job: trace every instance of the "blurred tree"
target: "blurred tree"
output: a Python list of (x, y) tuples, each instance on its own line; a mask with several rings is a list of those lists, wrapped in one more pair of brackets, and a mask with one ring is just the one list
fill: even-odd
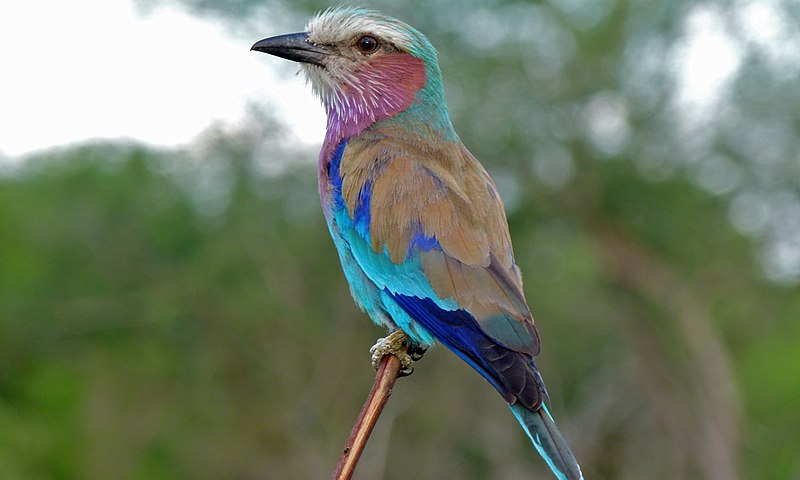
[[(558, 408), (555, 413), (589, 478), (791, 479), (800, 477), (800, 323), (800, 164), (798, 8), (780, 1), (645, 2), (604, 0), (536, 2), (414, 2), (374, 2), (375, 7), (404, 19), (428, 34), (439, 49), (453, 120), (464, 141), (495, 177), (507, 204), (517, 255), (545, 346), (540, 364)], [(279, 140), (281, 128), (267, 113), (255, 111), (240, 131), (212, 130), (188, 151), (158, 151), (137, 145), (99, 144), (51, 152), (29, 160), (0, 183), (0, 478), (323, 478), (328, 476), (372, 378), (365, 351), (379, 333), (353, 305), (317, 205), (313, 162), (317, 152), (288, 150)], [(401, 381), (356, 474), (363, 478), (417, 478), (549, 478), (494, 391), (449, 353), (430, 352), (412, 377)], [(190, 9), (224, 19), (250, 40), (300, 27), (319, 2), (183, 0)], [(697, 45), (710, 46), (717, 57), (700, 57)]]

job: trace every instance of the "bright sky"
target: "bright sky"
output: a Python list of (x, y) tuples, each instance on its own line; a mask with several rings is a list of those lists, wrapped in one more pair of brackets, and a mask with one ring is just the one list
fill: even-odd
[[(43, 148), (94, 138), (131, 138), (158, 145), (170, 146), (187, 143), (215, 121), (235, 122), (243, 117), (248, 105), (254, 103), (268, 105), (293, 128), (292, 134), (300, 142), (320, 142), (324, 132), (324, 113), (301, 77), (276, 68), (277, 63), (264, 55), (248, 51), (257, 38), (245, 40), (231, 38), (222, 26), (193, 17), (174, 7), (158, 8), (148, 15), (135, 12), (130, 0), (82, 0), (58, 2), (50, 0), (0, 1), (0, 155), (17, 156)], [(274, 33), (265, 23), (263, 35)]]
[[(213, 122), (237, 122), (251, 103), (265, 104), (289, 125), (296, 140), (312, 144), (322, 140), (324, 125), (323, 111), (300, 76), (278, 68), (278, 60), (249, 51), (249, 46), (257, 39), (232, 38), (222, 26), (190, 15), (175, 7), (160, 7), (147, 14), (136, 13), (130, 0), (78, 0), (72, 1), (28, 0), (0, 3), (0, 156), (19, 156), (42, 148), (95, 138), (130, 138), (158, 145), (171, 146), (188, 143)], [(715, 20), (714, 12), (699, 9), (689, 17), (687, 41), (675, 60), (683, 63), (680, 98), (685, 105), (708, 108), (728, 76), (738, 67), (739, 53)], [(262, 35), (278, 34), (266, 23)]]

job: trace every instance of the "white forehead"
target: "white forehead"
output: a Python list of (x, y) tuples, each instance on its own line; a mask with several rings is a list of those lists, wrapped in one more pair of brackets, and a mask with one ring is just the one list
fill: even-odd
[(389, 41), (402, 50), (410, 50), (414, 42), (413, 29), (403, 22), (371, 10), (344, 6), (324, 10), (310, 20), (306, 27), (311, 41), (320, 44), (332, 44), (349, 40), (357, 36), (369, 33)]

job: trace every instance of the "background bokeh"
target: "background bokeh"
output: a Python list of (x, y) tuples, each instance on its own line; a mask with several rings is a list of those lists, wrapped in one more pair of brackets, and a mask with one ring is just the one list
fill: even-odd
[[(516, 253), (544, 345), (539, 364), (549, 388), (555, 416), (590, 479), (800, 479), (800, 36), (798, 3), (776, 0), (649, 1), (645, 0), (445, 1), (370, 2), (426, 32), (439, 50), (453, 122), (465, 143), (493, 175), (505, 200)], [(314, 162), (319, 147), (286, 143), (287, 124), (269, 108), (253, 106), (241, 124), (211, 127), (189, 145), (163, 149), (131, 141), (96, 141), (29, 154), (0, 173), (0, 479), (312, 479), (328, 478), (374, 376), (366, 350), (382, 332), (354, 307), (318, 205)], [(359, 479), (501, 479), (550, 478), (546, 468), (492, 387), (443, 348), (430, 350), (411, 377), (400, 380), (356, 474)], [(242, 40), (242, 49), (264, 36), (298, 30), (323, 3), (303, 1), (140, 0), (140, 15), (150, 15), (169, 4), (221, 25)], [(715, 56), (697, 54), (711, 43)], [(274, 61), (253, 53), (252, 62)]]

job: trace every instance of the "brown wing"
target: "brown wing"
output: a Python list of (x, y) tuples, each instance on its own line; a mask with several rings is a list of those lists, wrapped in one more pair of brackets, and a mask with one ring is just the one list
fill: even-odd
[(533, 355), (540, 352), (539, 338), (523, 293), (520, 273), (514, 262), (508, 227), (502, 202), (491, 179), (481, 165), (460, 143), (444, 142), (432, 146), (428, 142), (398, 141), (398, 136), (372, 134), (350, 143), (341, 162), (342, 193), (350, 215), (354, 214), (366, 185), (370, 186), (369, 204), (370, 210), (369, 232), (373, 250), (377, 253), (386, 252), (393, 263), (398, 264), (408, 260), (412, 241), (421, 236), (436, 239), (440, 248), (416, 250), (425, 273), (439, 298), (453, 298), (459, 306), (474, 316), (487, 335), (509, 348)]

